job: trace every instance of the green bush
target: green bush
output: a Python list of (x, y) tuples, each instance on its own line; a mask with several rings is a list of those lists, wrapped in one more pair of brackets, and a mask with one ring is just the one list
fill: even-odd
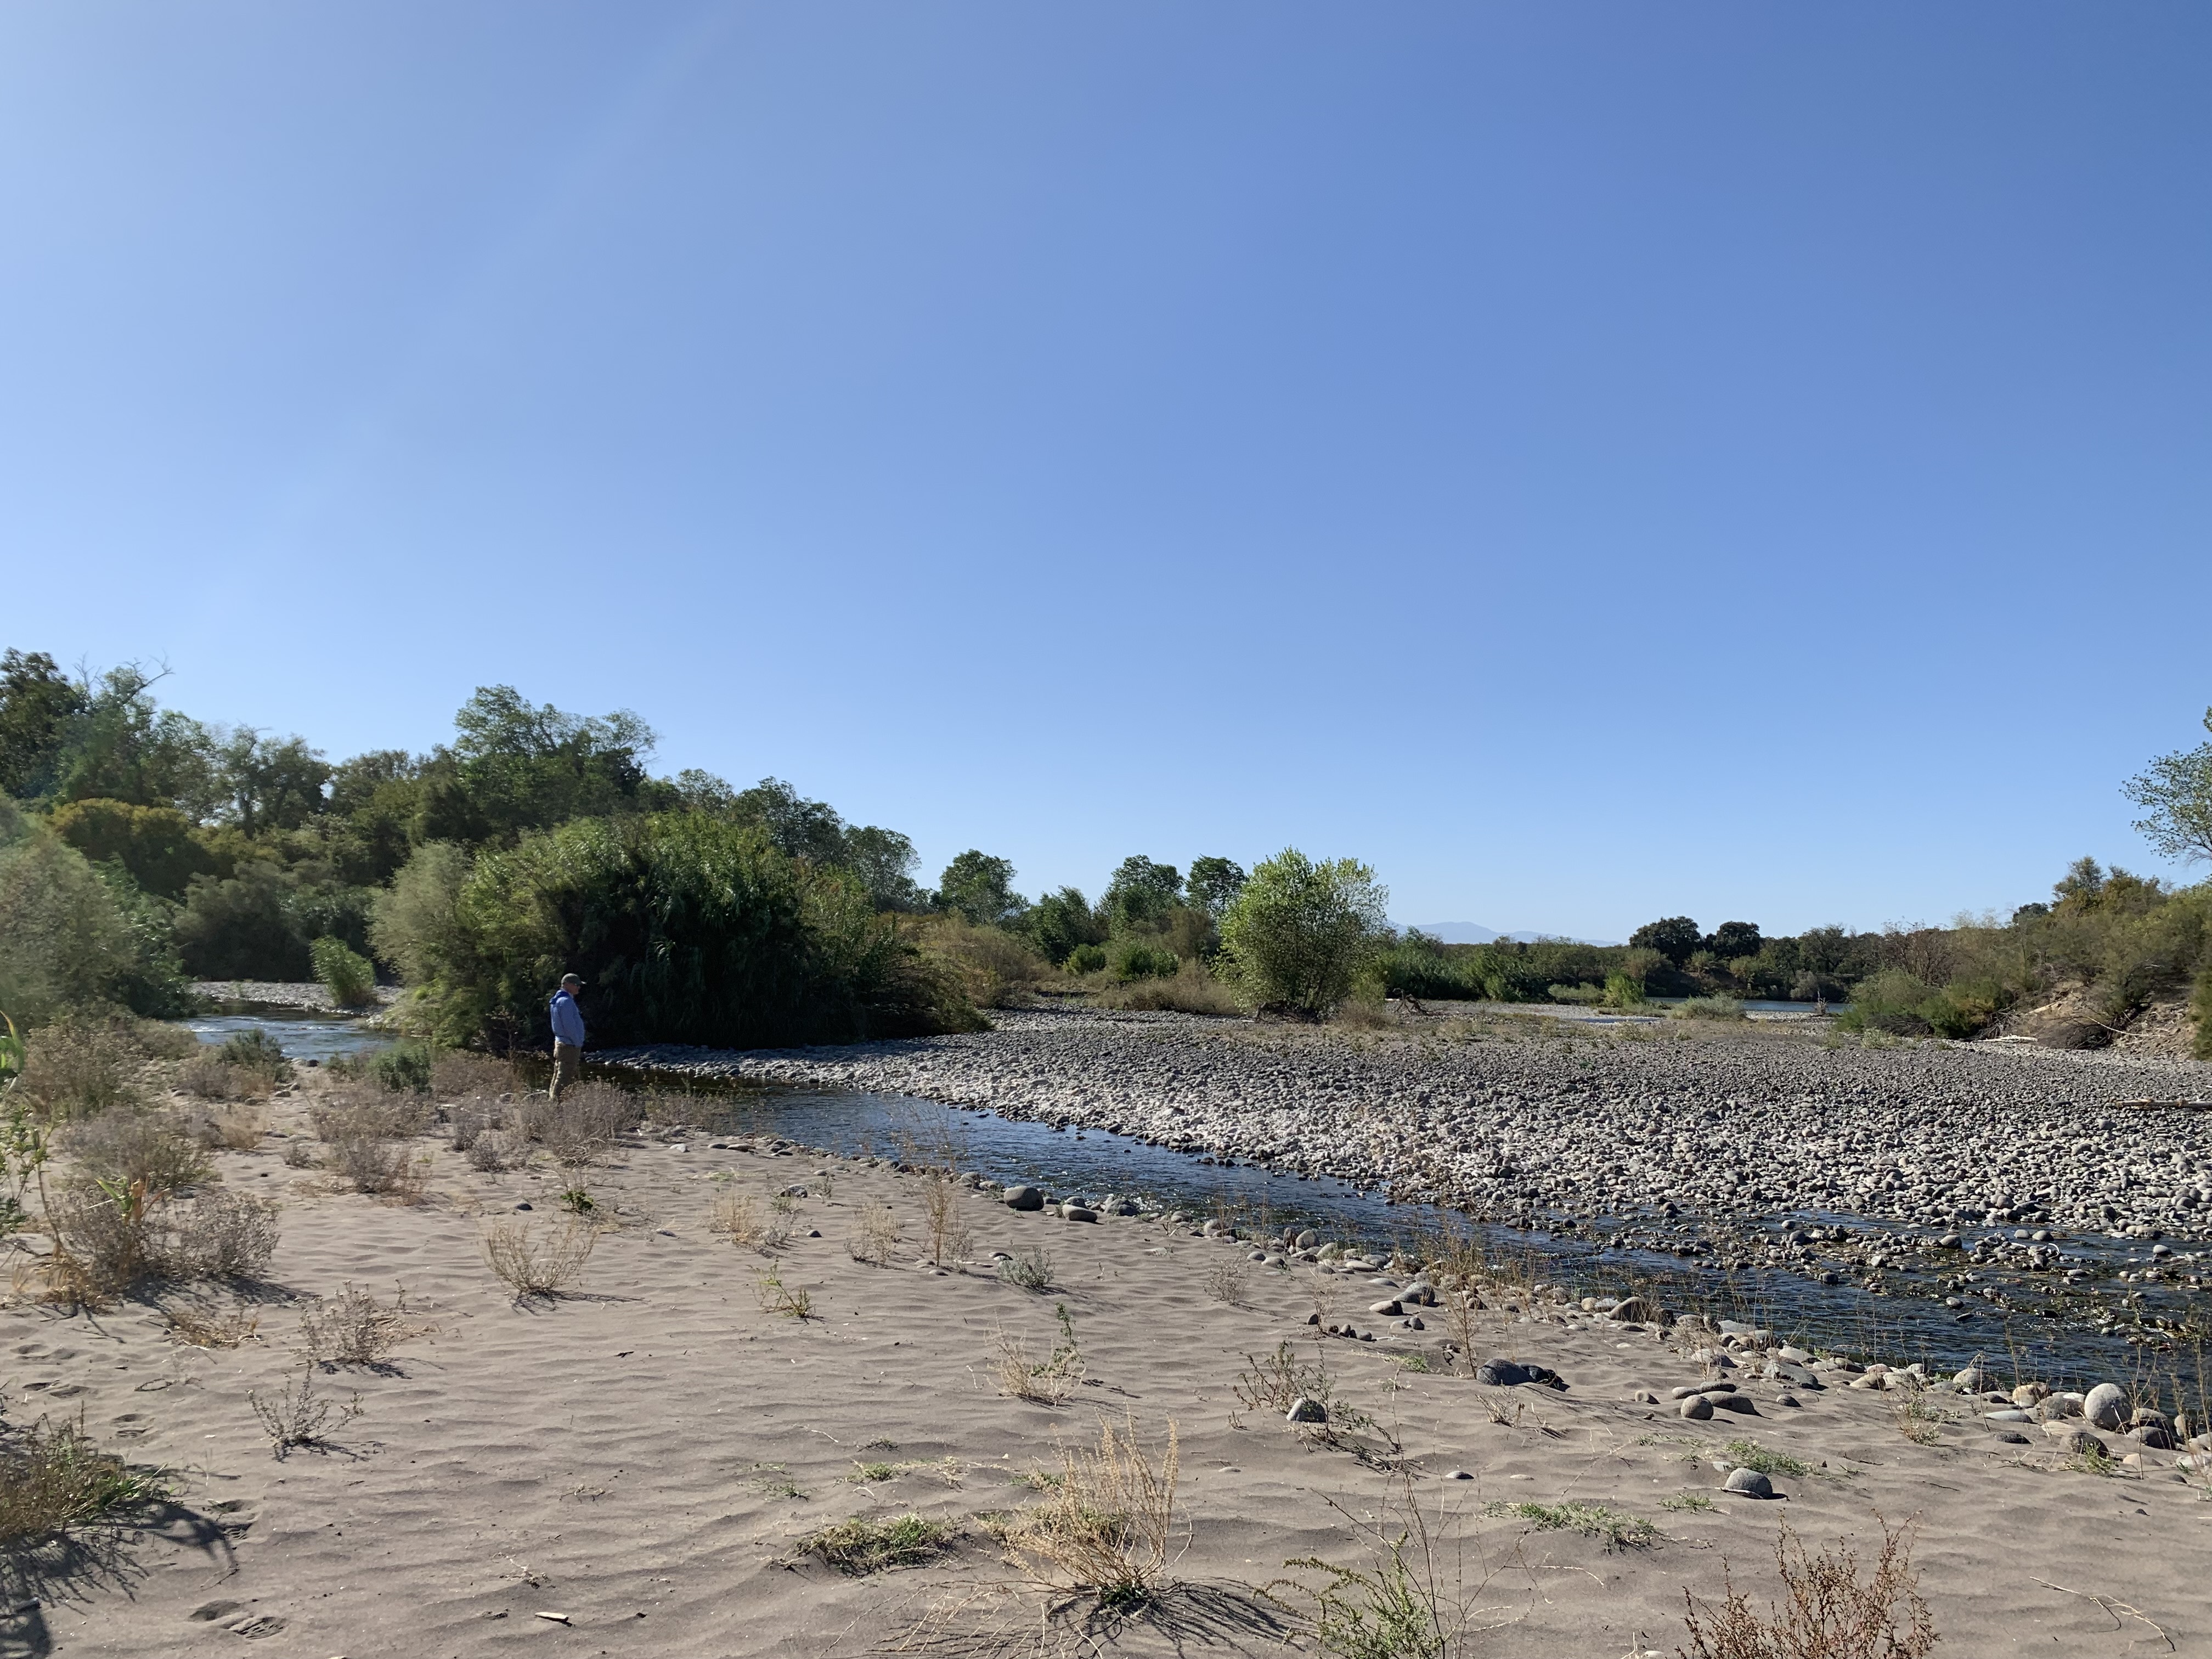
[(280, 1044), (264, 1030), (256, 1028), (234, 1033), (220, 1047), (219, 1058), (227, 1065), (265, 1077), (273, 1084), (289, 1079), (293, 1069)]
[(1616, 970), (1607, 976), (1601, 1000), (1606, 1007), (1619, 1009), (1642, 1007), (1647, 1003), (1643, 979), (1625, 970)]
[(548, 995), (564, 971), (577, 971), (590, 983), (584, 1010), (596, 1042), (675, 1042), (737, 1047), (848, 1041), (981, 1028), (982, 1021), (952, 976), (898, 934), (894, 920), (878, 916), (861, 883), (845, 872), (817, 867), (779, 853), (757, 829), (696, 813), (578, 820), (479, 855), (453, 895), (449, 919), (410, 944), (430, 973), (423, 1004), (441, 1038), (546, 1039)]
[(172, 807), (137, 805), (110, 799), (86, 799), (69, 803), (53, 812), (49, 823), (54, 832), (94, 862), (118, 862), (143, 890), (173, 899), (181, 897), (193, 876), (214, 873), (216, 860), (191, 834), (192, 822), (185, 813)]
[(1124, 938), (1114, 940), (1105, 949), (1105, 966), (1118, 981), (1127, 983), (1139, 979), (1170, 976), (1176, 973), (1181, 963), (1176, 953), (1164, 945), (1140, 939)]
[(418, 1042), (402, 1042), (376, 1053), (368, 1062), (366, 1070), (374, 1080), (391, 1091), (427, 1094), (431, 1089), (434, 1060), (429, 1045)]
[(199, 878), (192, 881), (175, 928), (178, 946), (187, 971), (200, 980), (260, 980), (295, 981), (307, 980), (313, 969), (307, 938), (295, 913), (294, 884), (272, 861), (249, 858), (228, 878)]
[(374, 1001), (374, 964), (335, 938), (325, 937), (314, 940), (310, 953), (315, 975), (328, 990), (333, 1001), (341, 1007), (361, 1007)]
[(1745, 1017), (1742, 1004), (1737, 1000), (1723, 996), (1701, 996), (1686, 999), (1668, 1011), (1672, 1018), (1721, 1020), (1742, 1020)]
[(1108, 964), (1108, 955), (1103, 945), (1085, 944), (1076, 947), (1067, 954), (1062, 963), (1064, 971), (1071, 975), (1083, 975), (1103, 971)]
[(433, 842), (418, 848), (395, 876), (392, 886), (376, 894), (369, 933), (375, 955), (395, 969), (404, 982), (414, 986), (427, 985), (436, 975), (442, 949), (456, 934), (456, 902), (471, 869), (469, 854), (452, 842)]
[(1371, 869), (1350, 859), (1316, 862), (1292, 848), (1258, 866), (1222, 920), (1223, 961), (1240, 993), (1255, 1007), (1309, 1020), (1323, 1018), (1349, 995), (1356, 978), (1387, 935), (1387, 891), (1376, 884)]
[[(1102, 945), (1107, 934), (1081, 890), (1069, 885), (1042, 896), (1024, 915), (1020, 927), (1048, 960), (1066, 963), (1077, 951)], [(1069, 969), (1071, 972), (1096, 970)], [(1103, 954), (1097, 966), (1103, 966)]]
[(2209, 967), (2198, 976), (2191, 1006), (2191, 1012), (2195, 1024), (2193, 1050), (2196, 1058), (2212, 1060), (2212, 967)]
[(1601, 987), (1579, 984), (1555, 984), (1547, 988), (1549, 999), (1554, 1003), (1571, 1005), (1595, 1006), (1605, 1000), (1607, 994)]
[[(46, 1023), (65, 1011), (145, 1004), (147, 984), (159, 979), (158, 940), (140, 933), (105, 881), (82, 855), (46, 830), (23, 820), (11, 805), (0, 801), (0, 1003), (23, 1027)], [(161, 1007), (144, 1006), (143, 1012), (167, 1012)]]

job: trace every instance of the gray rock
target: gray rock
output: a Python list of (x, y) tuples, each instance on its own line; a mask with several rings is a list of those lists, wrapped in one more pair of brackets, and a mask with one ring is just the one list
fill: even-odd
[(1097, 1223), (1100, 1218), (1097, 1211), (1069, 1201), (1060, 1206), (1060, 1212), (1064, 1219), (1075, 1222)]
[(1999, 1442), (2014, 1444), (2025, 1445), (2032, 1443), (2028, 1437), (2014, 1430), (2002, 1429), (1996, 1431), (1992, 1437)]
[(1964, 1393), (1979, 1393), (1988, 1389), (1991, 1380), (1988, 1372), (1980, 1367), (1969, 1365), (1954, 1375), (1951, 1386), (1956, 1390)]
[(2031, 1412), (2016, 1407), (2007, 1407), (1987, 1412), (1983, 1414), (1986, 1419), (2003, 1423), (2023, 1423), (2035, 1420)]
[(1680, 1401), (1679, 1407), (1680, 1415), (1686, 1419), (1701, 1421), (1711, 1419), (1714, 1414), (1714, 1406), (1712, 1399), (1701, 1393), (1690, 1395)]
[(1497, 1358), (1485, 1361), (1478, 1366), (1475, 1375), (1477, 1382), (1496, 1386), (1519, 1386), (1532, 1380), (1529, 1369), (1507, 1358)]
[(1470, 1473), (1463, 1470), (1455, 1469), (1446, 1474), (1443, 1479), (1449, 1480), (1471, 1480), (1475, 1477)]
[(2119, 1430), (2126, 1423), (2129, 1408), (2124, 1391), (2116, 1384), (2106, 1382), (2093, 1387), (2083, 1398), (2081, 1408), (2082, 1418), (2094, 1428), (2110, 1431)]
[(1019, 1212), (1034, 1212), (1042, 1210), (1044, 1205), (1044, 1194), (1037, 1188), (1030, 1185), (1018, 1184), (1006, 1188), (1004, 1201), (1008, 1208)]
[(1750, 1396), (1741, 1394), (1732, 1393), (1705, 1395), (1716, 1409), (1751, 1415), (1759, 1415), (1755, 1402)]
[(1641, 1297), (1632, 1297), (1617, 1304), (1607, 1313), (1606, 1317), (1613, 1322), (1644, 1323), (1653, 1322), (1658, 1318), (1658, 1310)]
[(1393, 1298), (1370, 1304), (1368, 1310), (1372, 1315), (1389, 1317), (1400, 1316), (1403, 1310), (1400, 1300)]
[(1756, 1498), (1770, 1498), (1775, 1496), (1771, 1482), (1765, 1475), (1755, 1470), (1746, 1468), (1737, 1468), (1728, 1474), (1723, 1487), (1727, 1492)]
[(1297, 1249), (1312, 1250), (1317, 1249), (1321, 1243), (1320, 1234), (1311, 1229), (1306, 1229), (1297, 1234), (1294, 1242)]
[(1328, 1412), (1321, 1402), (1302, 1396), (1294, 1401), (1286, 1414), (1286, 1420), (1294, 1423), (1316, 1424), (1328, 1422)]

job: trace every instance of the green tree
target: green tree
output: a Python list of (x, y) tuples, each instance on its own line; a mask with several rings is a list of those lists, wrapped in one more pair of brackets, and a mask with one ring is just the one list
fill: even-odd
[(57, 792), (71, 725), (84, 708), (82, 690), (62, 672), (51, 655), (9, 648), (0, 658), (0, 793), (25, 800), (44, 799)]
[(925, 908), (922, 895), (911, 876), (919, 858), (909, 838), (900, 832), (871, 825), (847, 829), (837, 863), (858, 878), (877, 911), (915, 912)]
[(1246, 871), (1227, 857), (1207, 856), (1193, 860), (1186, 887), (1189, 903), (1218, 921), (1248, 880)]
[(970, 848), (957, 856), (941, 873), (937, 896), (937, 907), (957, 913), (976, 926), (1005, 926), (1019, 916), (1025, 906), (1012, 887), (1016, 872), (1012, 861)]
[(563, 971), (578, 971), (589, 983), (585, 1008), (596, 1041), (611, 1043), (657, 1041), (743, 1047), (850, 1040), (975, 1028), (981, 1023), (956, 988), (874, 912), (854, 877), (786, 857), (757, 829), (693, 811), (575, 821), (478, 855), (453, 896), (450, 920), (423, 943), (432, 976), (426, 1003), (449, 1038), (501, 1032), (531, 1041), (544, 1038), (548, 995)]
[(1727, 921), (1720, 925), (1704, 945), (1719, 957), (1728, 959), (1757, 955), (1763, 943), (1760, 931), (1755, 924), (1740, 921)]
[(1678, 969), (1687, 962), (1690, 957), (1703, 946), (1703, 937), (1695, 921), (1686, 916), (1676, 916), (1642, 926), (1631, 935), (1630, 945), (1657, 951)]
[(1221, 921), (1222, 957), (1244, 998), (1260, 1010), (1310, 1019), (1323, 1018), (1344, 1000), (1370, 957), (1387, 938), (1387, 890), (1376, 885), (1371, 868), (1350, 859), (1316, 862), (1291, 848), (1258, 865)]
[(228, 816), (250, 838), (270, 830), (300, 829), (325, 808), (324, 787), (333, 769), (298, 736), (272, 740), (252, 727), (240, 727), (223, 734), (216, 751), (222, 786), (227, 797)]
[(82, 854), (44, 827), (28, 821), (0, 799), (0, 1006), (27, 1028), (71, 1009), (96, 1009), (128, 1001), (131, 987), (146, 968), (139, 939), (114, 895)]
[(1055, 964), (1065, 965), (1072, 955), (1081, 947), (1103, 944), (1108, 933), (1083, 893), (1070, 884), (1041, 896), (1023, 918), (1023, 929), (1036, 943), (1041, 954)]
[(650, 727), (635, 714), (620, 710), (604, 717), (586, 717), (529, 703), (511, 686), (481, 687), (455, 715), (455, 743), (434, 754), (422, 769), (423, 787), (413, 838), (416, 841), (448, 840), (467, 844), (511, 841), (526, 830), (547, 827), (581, 816), (603, 816), (641, 810), (650, 781), (644, 766), (657, 740)]
[[(2122, 791), (2146, 815), (2133, 825), (2165, 857), (2185, 863), (2212, 859), (2212, 741), (2156, 758), (2146, 771), (2128, 781)], [(2207, 708), (2203, 724), (2212, 732), (2212, 708)]]
[(198, 823), (210, 821), (221, 809), (224, 798), (214, 738), (205, 727), (177, 711), (161, 708), (150, 691), (161, 677), (131, 663), (110, 670), (96, 682), (80, 687), (83, 704), (70, 721), (57, 793), (62, 799), (112, 799), (137, 805), (172, 805)]
[(1164, 924), (1169, 912), (1181, 902), (1182, 886), (1181, 872), (1173, 866), (1157, 862), (1143, 855), (1132, 855), (1122, 861), (1110, 879), (1100, 905), (1110, 929), (1116, 933), (1158, 928)]
[(135, 805), (124, 802), (94, 799), (68, 803), (54, 811), (48, 822), (55, 833), (94, 863), (118, 862), (145, 891), (172, 899), (180, 898), (193, 876), (214, 872), (216, 862), (192, 833), (191, 822), (173, 807)]
[(734, 796), (726, 811), (737, 823), (757, 825), (777, 849), (790, 857), (803, 858), (826, 868), (842, 864), (845, 849), (846, 826), (840, 814), (828, 804), (802, 797), (789, 783), (770, 776)]

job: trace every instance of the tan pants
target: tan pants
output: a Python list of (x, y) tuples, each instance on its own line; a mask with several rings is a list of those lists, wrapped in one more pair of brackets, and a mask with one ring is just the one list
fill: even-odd
[(552, 1077), (549, 1090), (549, 1097), (557, 1100), (563, 1088), (581, 1078), (582, 1052), (580, 1046), (556, 1040), (554, 1045), (554, 1060)]

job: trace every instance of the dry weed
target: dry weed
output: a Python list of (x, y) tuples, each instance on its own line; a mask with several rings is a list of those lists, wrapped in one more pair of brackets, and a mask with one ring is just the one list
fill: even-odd
[(848, 1243), (848, 1251), (854, 1260), (878, 1267), (888, 1267), (902, 1236), (900, 1224), (889, 1205), (872, 1204), (864, 1206), (856, 1218)]
[(765, 1256), (783, 1247), (789, 1238), (792, 1226), (787, 1214), (770, 1210), (764, 1212), (756, 1199), (743, 1194), (726, 1194), (716, 1200), (710, 1209), (707, 1224), (710, 1231), (729, 1239), (733, 1244), (751, 1249)]
[(1054, 1407), (1064, 1402), (1082, 1382), (1085, 1368), (1069, 1312), (1062, 1303), (1054, 1309), (1061, 1335), (1048, 1356), (1041, 1361), (1032, 1359), (1022, 1338), (1002, 1330), (994, 1334), (994, 1371), (1001, 1392), (1011, 1397)]
[(166, 1308), (168, 1337), (178, 1344), (208, 1349), (234, 1349), (257, 1336), (259, 1312), (239, 1308), (224, 1312), (204, 1310), (188, 1304)]
[(407, 1143), (363, 1135), (349, 1135), (331, 1142), (330, 1167), (337, 1179), (355, 1192), (408, 1202), (418, 1201), (424, 1193), (427, 1174)]
[(576, 1222), (541, 1234), (532, 1222), (500, 1218), (489, 1224), (483, 1233), (486, 1258), (494, 1273), (520, 1297), (550, 1297), (580, 1280), (597, 1240), (597, 1230)]
[(1176, 1423), (1168, 1420), (1164, 1449), (1157, 1462), (1146, 1453), (1132, 1416), (1120, 1425), (1103, 1419), (1097, 1449), (1062, 1448), (1060, 1480), (1042, 1503), (1010, 1516), (999, 1531), (1012, 1561), (1049, 1584), (1086, 1590), (1103, 1607), (1125, 1608), (1149, 1601), (1161, 1588), (1176, 1531), (1176, 1496), (1179, 1476), (1179, 1438)]
[(592, 1080), (568, 1088), (557, 1101), (534, 1093), (520, 1097), (514, 1103), (513, 1127), (520, 1139), (542, 1146), (563, 1168), (580, 1169), (597, 1162), (613, 1145), (619, 1135), (637, 1124), (642, 1113), (637, 1098), (606, 1082)]
[(274, 1455), (282, 1461), (293, 1448), (328, 1448), (334, 1431), (363, 1413), (357, 1391), (343, 1405), (315, 1395), (311, 1367), (273, 1398), (264, 1398), (257, 1391), (249, 1391), (248, 1401), (270, 1437)]
[(967, 1254), (972, 1237), (963, 1218), (957, 1185), (949, 1173), (935, 1170), (925, 1176), (923, 1186), (924, 1206), (933, 1265), (943, 1267), (948, 1253), (956, 1262)]
[(1241, 1307), (1244, 1305), (1246, 1273), (1243, 1264), (1233, 1261), (1224, 1261), (1216, 1263), (1208, 1271), (1204, 1279), (1204, 1288), (1211, 1299), (1228, 1305)]
[(1861, 1582), (1858, 1557), (1843, 1540), (1814, 1557), (1784, 1521), (1776, 1547), (1776, 1558), (1787, 1599), (1762, 1619), (1728, 1578), (1725, 1600), (1716, 1607), (1685, 1593), (1692, 1659), (1924, 1659), (1938, 1639), (1929, 1607), (1917, 1591), (1917, 1577), (1910, 1561), (1915, 1522), (1893, 1528), (1884, 1520), (1882, 1545), (1867, 1580)]
[(811, 1292), (802, 1290), (793, 1291), (783, 1285), (778, 1275), (766, 1272), (756, 1277), (757, 1295), (763, 1310), (803, 1321), (812, 1316)]
[(395, 1301), (388, 1306), (348, 1282), (337, 1296), (317, 1300), (302, 1311), (299, 1331), (299, 1349), (313, 1362), (327, 1366), (345, 1364), (379, 1365), (399, 1344), (427, 1333), (431, 1328), (410, 1322), (404, 1289), (395, 1286)]

